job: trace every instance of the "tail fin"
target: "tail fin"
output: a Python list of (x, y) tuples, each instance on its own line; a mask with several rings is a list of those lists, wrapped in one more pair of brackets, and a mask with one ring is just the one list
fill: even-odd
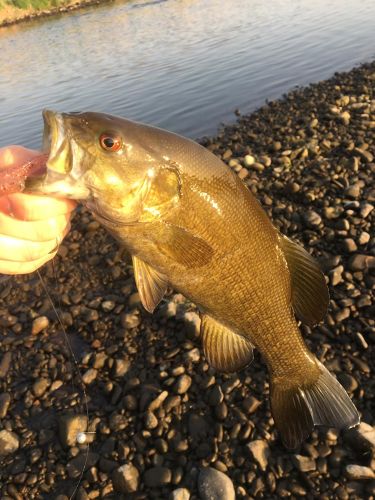
[(293, 385), (290, 379), (285, 379), (275, 376), (271, 381), (271, 407), (276, 426), (280, 432), (282, 441), (287, 448), (294, 449), (311, 433), (315, 425), (320, 425), (342, 429), (356, 426), (361, 421), (357, 410), (346, 392), (333, 375), (316, 359), (315, 361), (319, 370), (317, 379), (313, 382), (303, 382)]

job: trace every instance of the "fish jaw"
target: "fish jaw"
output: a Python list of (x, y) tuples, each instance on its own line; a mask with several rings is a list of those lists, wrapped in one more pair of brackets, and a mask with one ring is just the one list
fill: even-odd
[(46, 173), (40, 177), (27, 179), (25, 185), (25, 191), (30, 193), (41, 194), (80, 200), (86, 200), (90, 195), (90, 191), (85, 184), (82, 177), (82, 172), (80, 165), (83, 159), (83, 153), (74, 140), (70, 137), (69, 130), (66, 126), (64, 115), (50, 110), (43, 110), (44, 125), (43, 138), (43, 151), (49, 154), (46, 164)]

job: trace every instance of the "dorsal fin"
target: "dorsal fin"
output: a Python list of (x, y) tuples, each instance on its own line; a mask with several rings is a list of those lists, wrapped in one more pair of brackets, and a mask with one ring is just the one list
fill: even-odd
[(149, 265), (137, 257), (136, 256), (132, 256), (135, 280), (137, 287), (143, 306), (148, 312), (152, 313), (165, 294), (168, 284), (166, 278), (160, 273), (156, 271)]
[(329, 302), (329, 295), (324, 276), (317, 263), (313, 257), (302, 247), (285, 236), (280, 234), (280, 241), (289, 270), (291, 276), (292, 294), (292, 306), (298, 318), (307, 325), (312, 326), (320, 322), (326, 314)]
[(232, 331), (208, 315), (202, 313), (201, 331), (205, 355), (210, 365), (219, 371), (228, 372), (232, 372), (241, 370), (253, 360), (253, 348), (250, 342), (242, 336)]

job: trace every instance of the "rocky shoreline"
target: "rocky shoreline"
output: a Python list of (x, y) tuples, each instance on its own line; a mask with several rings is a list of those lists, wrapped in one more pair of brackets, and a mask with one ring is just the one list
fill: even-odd
[(0, 28), (5, 27), (38, 19), (58, 15), (96, 5), (113, 2), (115, 0), (80, 0), (75, 2), (60, 6), (48, 9), (36, 10), (29, 10), (23, 11), (20, 9), (14, 9), (10, 11), (9, 15), (5, 15), (1, 16), (2, 13), (0, 9)]
[[(331, 429), (318, 429), (298, 450), (291, 452), (283, 448), (274, 427), (268, 400), (269, 380), (259, 355), (248, 368), (239, 374), (221, 375), (208, 367), (199, 344), (199, 319), (194, 305), (172, 290), (153, 316), (143, 310), (136, 292), (129, 259), (84, 209), (76, 215), (71, 232), (60, 248), (59, 256), (41, 272), (63, 322), (82, 375), (81, 380), (59, 324), (37, 275), (17, 277), (0, 285), (0, 490), (2, 499), (45, 498), (66, 500), (73, 494), (84, 469), (75, 497), (80, 500), (100, 498), (117, 499), (235, 499), (300, 497), (326, 499), (370, 499), (375, 497), (375, 229), (375, 62), (302, 89), (298, 89), (222, 129), (217, 137), (201, 139), (203, 144), (226, 161), (250, 187), (281, 231), (302, 244), (319, 259), (329, 280), (331, 303), (326, 321), (312, 330), (302, 327), (307, 343), (349, 392), (362, 415), (361, 427), (341, 434)], [(87, 393), (88, 415), (84, 406)]]

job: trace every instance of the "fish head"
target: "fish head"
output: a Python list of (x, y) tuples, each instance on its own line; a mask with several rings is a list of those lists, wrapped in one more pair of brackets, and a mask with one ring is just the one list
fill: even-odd
[(43, 114), (44, 124), (43, 149), (49, 152), (46, 173), (43, 179), (33, 180), (26, 186), (28, 191), (69, 198), (83, 201), (91, 211), (109, 221), (120, 222), (133, 222), (155, 218), (177, 201), (179, 197), (180, 179), (175, 167), (163, 157), (159, 142), (152, 132), (153, 128), (121, 118), (105, 114), (92, 112), (78, 113), (61, 113), (45, 110)]

